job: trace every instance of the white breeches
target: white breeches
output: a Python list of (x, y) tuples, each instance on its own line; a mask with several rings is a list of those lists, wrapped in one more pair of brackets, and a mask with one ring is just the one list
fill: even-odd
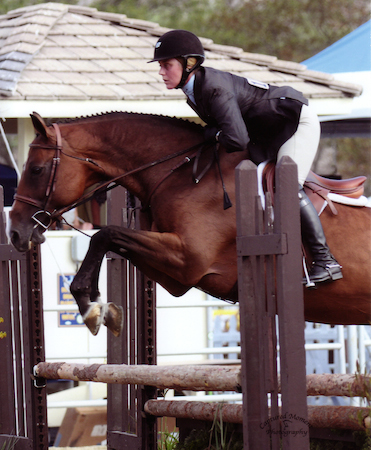
[(277, 155), (277, 162), (285, 155), (289, 156), (297, 164), (298, 170), (298, 181), (302, 186), (311, 168), (314, 159), (316, 155), (320, 138), (320, 127), (319, 120), (316, 113), (311, 108), (306, 105), (303, 105), (301, 112), (298, 128), (292, 137), (282, 145)]

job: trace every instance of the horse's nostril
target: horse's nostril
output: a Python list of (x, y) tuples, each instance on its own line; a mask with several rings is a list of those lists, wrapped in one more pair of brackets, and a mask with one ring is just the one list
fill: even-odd
[(19, 250), (20, 240), (20, 236), (18, 232), (13, 230), (10, 233), (10, 240), (14, 247), (18, 250)]
[(19, 239), (19, 235), (17, 231), (11, 230), (10, 235), (10, 239), (13, 244), (15, 244)]
[(21, 242), (21, 240), (22, 242), (20, 233), (16, 230), (10, 230), (9, 235), (10, 240), (13, 246), (19, 251), (27, 251), (23, 247)]

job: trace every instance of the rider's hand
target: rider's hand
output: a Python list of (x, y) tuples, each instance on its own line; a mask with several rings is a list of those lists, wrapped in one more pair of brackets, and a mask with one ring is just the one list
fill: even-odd
[(209, 126), (205, 126), (204, 129), (204, 137), (205, 141), (218, 142), (218, 139), (221, 132), (218, 128)]

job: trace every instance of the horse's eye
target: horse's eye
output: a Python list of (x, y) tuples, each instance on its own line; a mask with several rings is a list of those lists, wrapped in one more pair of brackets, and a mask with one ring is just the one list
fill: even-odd
[(42, 173), (43, 169), (44, 168), (39, 166), (35, 166), (31, 168), (31, 173), (34, 175), (40, 175)]

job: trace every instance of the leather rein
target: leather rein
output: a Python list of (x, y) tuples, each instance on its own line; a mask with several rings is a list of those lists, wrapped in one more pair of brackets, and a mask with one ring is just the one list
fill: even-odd
[[(100, 192), (108, 191), (118, 186), (117, 181), (122, 178), (139, 172), (195, 150), (190, 156), (187, 156), (168, 171), (156, 184), (151, 191), (143, 205), (142, 209), (148, 208), (151, 199), (154, 193), (157, 189), (173, 172), (194, 159), (193, 174), (193, 182), (198, 183), (214, 162), (214, 158), (212, 158), (202, 172), (197, 176), (198, 161), (204, 148), (211, 144), (204, 141), (187, 148), (145, 164), (109, 180), (101, 183), (90, 191), (82, 195), (78, 200), (67, 206), (49, 213), (47, 208), (50, 198), (55, 189), (57, 178), (57, 172), (60, 162), (61, 154), (81, 161), (90, 163), (100, 167), (96, 162), (89, 158), (82, 158), (68, 154), (63, 151), (61, 134), (60, 129), (57, 123), (52, 124), (56, 134), (56, 146), (46, 146), (39, 144), (30, 144), (30, 148), (40, 147), (47, 149), (56, 150), (53, 158), (51, 171), (46, 190), (44, 201), (37, 200), (30, 197), (17, 194), (15, 194), (13, 199), (41, 209), (31, 217), (36, 223), (46, 230), (50, 227), (54, 220), (59, 219), (62, 214), (90, 200), (98, 190)], [(218, 162), (218, 158), (214, 157)], [(44, 224), (43, 219), (46, 219)]]

